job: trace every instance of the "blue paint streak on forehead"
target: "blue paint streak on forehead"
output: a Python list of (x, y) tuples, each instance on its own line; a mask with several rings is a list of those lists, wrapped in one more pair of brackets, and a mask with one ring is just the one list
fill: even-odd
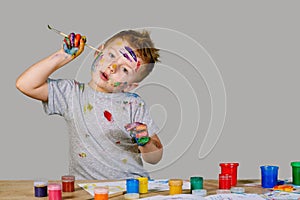
[(125, 45), (125, 49), (128, 51), (135, 61), (136, 62), (137, 62), (137, 58), (135, 53), (134, 52), (130, 47), (126, 46)]
[(131, 62), (132, 62), (132, 61), (128, 55), (123, 48), (118, 51), (125, 57), (125, 58)]

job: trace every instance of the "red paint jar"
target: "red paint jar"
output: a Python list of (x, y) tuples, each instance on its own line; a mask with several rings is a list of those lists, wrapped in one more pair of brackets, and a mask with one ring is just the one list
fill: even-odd
[(50, 183), (52, 184), (48, 184), (48, 199), (51, 200), (62, 200), (62, 195), (61, 184), (55, 183)]
[(69, 175), (65, 175), (61, 177), (62, 181), (62, 191), (65, 192), (74, 192), (75, 190), (75, 176)]
[(221, 170), (221, 174), (230, 174), (232, 179), (231, 185), (234, 186), (238, 185), (237, 184), (237, 169), (239, 165), (239, 163), (220, 163)]
[(232, 178), (230, 174), (219, 174), (219, 189), (227, 189), (229, 190), (231, 188)]

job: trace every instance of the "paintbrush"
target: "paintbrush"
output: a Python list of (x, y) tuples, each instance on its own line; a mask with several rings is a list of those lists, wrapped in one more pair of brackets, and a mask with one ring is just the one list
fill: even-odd
[[(51, 30), (64, 37), (68, 37), (68, 35), (54, 28), (49, 25), (48, 24), (48, 28)], [(90, 45), (86, 44), (84, 45), (96, 51), (101, 52), (100, 50)]]

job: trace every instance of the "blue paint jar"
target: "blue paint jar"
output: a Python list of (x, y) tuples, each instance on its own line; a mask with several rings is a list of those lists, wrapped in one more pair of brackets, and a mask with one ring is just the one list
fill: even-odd
[(139, 193), (139, 180), (135, 179), (127, 179), (126, 182), (126, 189), (127, 193)]
[(34, 191), (35, 197), (47, 197), (47, 190), (48, 182), (46, 181), (35, 181), (34, 184)]

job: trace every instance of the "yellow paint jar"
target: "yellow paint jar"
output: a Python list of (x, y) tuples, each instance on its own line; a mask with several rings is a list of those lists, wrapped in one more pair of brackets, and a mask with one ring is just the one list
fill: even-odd
[(148, 178), (146, 177), (139, 177), (137, 178), (139, 181), (139, 193), (142, 194), (148, 193)]
[(170, 179), (169, 182), (169, 194), (172, 195), (178, 194), (182, 194), (182, 187), (183, 183), (182, 179)]

